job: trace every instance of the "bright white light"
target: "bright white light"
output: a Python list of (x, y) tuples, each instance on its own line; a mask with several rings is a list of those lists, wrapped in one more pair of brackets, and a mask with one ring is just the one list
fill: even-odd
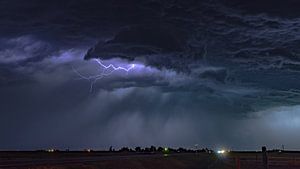
[(217, 153), (219, 154), (223, 154), (227, 151), (223, 150), (218, 150)]

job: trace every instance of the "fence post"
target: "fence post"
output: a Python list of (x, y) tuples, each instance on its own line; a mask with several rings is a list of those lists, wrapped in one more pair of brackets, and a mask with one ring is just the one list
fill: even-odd
[(262, 158), (263, 162), (262, 160), (263, 164), (263, 168), (265, 169), (268, 169), (268, 163), (267, 150), (265, 146), (263, 146), (262, 149)]
[(241, 165), (240, 164), (240, 158), (238, 157), (236, 157), (236, 169), (240, 169)]
[(258, 165), (258, 155), (256, 154), (255, 165), (256, 169)]

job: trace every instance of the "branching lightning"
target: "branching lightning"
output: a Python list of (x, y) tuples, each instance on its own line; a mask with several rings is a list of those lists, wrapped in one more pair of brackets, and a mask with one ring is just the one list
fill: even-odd
[(93, 86), (98, 80), (110, 75), (116, 71), (123, 71), (127, 73), (132, 70), (135, 66), (135, 64), (131, 64), (129, 68), (118, 66), (114, 66), (113, 64), (109, 64), (108, 66), (103, 63), (100, 59), (93, 59), (102, 70), (103, 71), (99, 73), (101, 74), (91, 75), (84, 75), (73, 67), (72, 67), (74, 72), (79, 76), (79, 79), (82, 79), (90, 81), (90, 92), (92, 92), (93, 88)]

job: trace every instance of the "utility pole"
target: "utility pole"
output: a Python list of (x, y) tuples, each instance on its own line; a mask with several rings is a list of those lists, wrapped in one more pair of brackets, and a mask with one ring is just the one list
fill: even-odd
[(263, 169), (268, 169), (268, 160), (267, 153), (267, 149), (264, 145), (262, 148), (262, 158), (263, 162), (262, 160), (263, 164)]

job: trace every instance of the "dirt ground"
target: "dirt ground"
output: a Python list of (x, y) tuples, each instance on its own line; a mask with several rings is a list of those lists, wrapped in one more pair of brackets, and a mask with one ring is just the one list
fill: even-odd
[[(258, 169), (262, 168), (262, 161), (260, 153), (228, 153), (223, 155), (203, 153), (177, 153), (166, 155), (159, 153), (146, 154), (128, 153), (101, 153), (93, 152), (89, 153), (85, 152), (69, 153), (56, 152), (52, 153), (42, 152), (0, 152), (0, 168), (21, 169), (76, 169), (80, 168), (87, 169)], [(287, 154), (269, 153), (269, 169), (295, 169), (300, 168), (300, 154)]]

